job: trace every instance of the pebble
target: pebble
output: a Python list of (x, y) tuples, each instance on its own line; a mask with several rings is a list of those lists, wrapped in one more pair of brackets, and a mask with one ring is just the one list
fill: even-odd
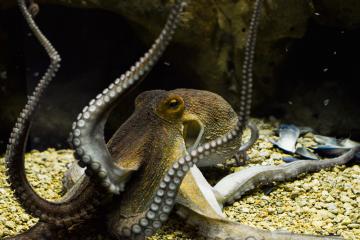
[(327, 203), (327, 208), (330, 212), (334, 213), (338, 213), (338, 209), (335, 203), (329, 203), (328, 205)]
[[(61, 180), (63, 175), (66, 170), (66, 163), (73, 159), (71, 150), (56, 151), (53, 149), (48, 149), (47, 151), (41, 152), (34, 150), (25, 155), (26, 163), (26, 172), (29, 181), (36, 191), (40, 195), (49, 200), (55, 200), (60, 198), (60, 193), (62, 188), (62, 184)], [(15, 199), (6, 180), (5, 173), (4, 158), (0, 158), (0, 239), (26, 230), (38, 221), (34, 218), (26, 213)], [(48, 161), (44, 161), (45, 158)]]
[[(348, 167), (340, 166), (314, 173), (304, 175), (297, 180), (279, 184), (270, 195), (265, 196), (261, 190), (256, 189), (243, 197), (232, 205), (225, 207), (225, 214), (232, 220), (255, 227), (269, 230), (280, 229), (292, 232), (321, 235), (340, 235), (347, 240), (360, 240), (360, 167), (357, 165)], [(274, 164), (279, 164), (283, 161), (273, 161), (289, 155), (287, 155), (272, 147), (270, 149), (263, 141), (269, 138), (275, 139), (270, 135), (265, 138), (260, 139), (249, 153), (250, 159), (248, 166)], [(315, 143), (313, 139), (313, 133), (305, 134), (306, 140), (300, 139), (301, 144), (308, 147)], [(264, 158), (258, 155), (263, 155), (262, 151), (269, 151), (271, 160)], [(259, 123), (259, 127), (273, 128), (271, 124)], [(245, 208), (251, 209), (249, 214), (239, 210)], [(261, 146), (267, 146), (263, 150)], [(269, 132), (275, 133), (271, 129)]]

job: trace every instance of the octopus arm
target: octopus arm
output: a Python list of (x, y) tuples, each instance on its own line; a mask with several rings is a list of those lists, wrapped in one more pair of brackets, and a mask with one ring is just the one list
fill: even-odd
[[(272, 232), (258, 229), (235, 222), (227, 219), (222, 212), (223, 203), (232, 198), (231, 193), (225, 196), (224, 192), (238, 193), (249, 189), (248, 181), (256, 176), (262, 176), (261, 179), (265, 178), (269, 181), (274, 180), (280, 180), (279, 174), (283, 174), (281, 180), (288, 180), (285, 176), (293, 178), (304, 172), (310, 171), (314, 171), (339, 164), (343, 164), (350, 160), (359, 149), (353, 149), (342, 156), (335, 159), (329, 159), (320, 161), (316, 164), (312, 163), (308, 166), (309, 161), (304, 161), (288, 164), (284, 164), (281, 166), (260, 166), (260, 168), (251, 167), (249, 171), (244, 170), (228, 176), (221, 180), (215, 187), (211, 187), (200, 171), (196, 166), (192, 167), (184, 179), (180, 187), (179, 195), (177, 196), (176, 203), (180, 205), (178, 208), (177, 214), (186, 219), (187, 223), (195, 227), (200, 235), (210, 239), (269, 240), (293, 240), (342, 239), (341, 237), (335, 236), (320, 236), (297, 234), (284, 231), (274, 231)], [(218, 194), (223, 195), (223, 199), (218, 198)], [(255, 183), (261, 185), (261, 180)]]
[(35, 36), (47, 52), (50, 58), (51, 62), (46, 72), (40, 80), (33, 93), (29, 98), (16, 123), (12, 131), (5, 155), (8, 180), (17, 198), (26, 211), (32, 215), (41, 219), (42, 221), (52, 223), (58, 226), (63, 225), (70, 225), (84, 218), (88, 218), (91, 213), (100, 202), (99, 197), (103, 194), (96, 190), (94, 185), (89, 186), (89, 179), (85, 179), (77, 184), (76, 188), (71, 191), (62, 199), (54, 203), (40, 197), (34, 190), (29, 183), (26, 176), (24, 165), (24, 152), (26, 148), (27, 141), (32, 118), (42, 95), (46, 88), (55, 76), (60, 66), (60, 56), (50, 42), (43, 34), (37, 26), (27, 8), (24, 0), (18, 0), (19, 7)]
[(76, 157), (79, 161), (80, 166), (87, 167), (89, 175), (96, 177), (107, 190), (112, 193), (117, 194), (124, 190), (124, 185), (126, 180), (131, 172), (131, 169), (124, 169), (116, 165), (107, 148), (104, 138), (104, 126), (108, 116), (120, 97), (133, 86), (140, 83), (150, 71), (162, 55), (172, 38), (179, 23), (181, 14), (186, 4), (186, 0), (177, 0), (170, 13), (164, 28), (147, 53), (136, 62), (131, 68), (107, 88), (88, 104), (78, 116), (78, 120), (74, 123), (72, 132), (70, 136), (70, 140), (76, 151)]
[(238, 172), (233, 173), (225, 177), (214, 186), (214, 190), (221, 196), (219, 200), (222, 204), (231, 203), (240, 198), (246, 192), (262, 185), (272, 184), (274, 182), (284, 181), (292, 179), (303, 173), (312, 172), (331, 167), (345, 164), (353, 158), (360, 148), (358, 147), (350, 150), (346, 153), (336, 158), (310, 161), (306, 160), (301, 160), (276, 166), (268, 165), (270, 166), (253, 166)]

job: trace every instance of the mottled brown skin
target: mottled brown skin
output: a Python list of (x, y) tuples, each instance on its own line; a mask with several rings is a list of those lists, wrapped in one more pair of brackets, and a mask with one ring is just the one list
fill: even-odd
[[(167, 169), (187, 152), (184, 135), (184, 126), (190, 121), (197, 121), (199, 126), (204, 126), (204, 133), (200, 143), (215, 139), (214, 131), (220, 131), (216, 134), (224, 135), (229, 129), (233, 128), (232, 124), (236, 124), (236, 115), (229, 104), (219, 96), (211, 92), (188, 89), (178, 89), (171, 91), (164, 91), (158, 90), (145, 92), (136, 99), (136, 109), (130, 118), (121, 126), (108, 143), (109, 148), (113, 158), (119, 167), (124, 167), (135, 170), (127, 183), (125, 192), (119, 196), (114, 196), (113, 200), (103, 207), (97, 216), (102, 219), (95, 224), (100, 230), (105, 228), (99, 224), (107, 224), (107, 232), (117, 239), (125, 239), (119, 230), (137, 223), (145, 214)], [(204, 193), (204, 189), (199, 184), (199, 177), (193, 170), (198, 167), (194, 167), (188, 172), (181, 185), (176, 199), (178, 214), (186, 219), (188, 223), (198, 228), (200, 234), (209, 239), (247, 239), (258, 240), (263, 239), (267, 240), (333, 239), (286, 233), (273, 233), (257, 229), (227, 220), (221, 211), (221, 206), (217, 208), (212, 203), (211, 197), (216, 200), (216, 193), (210, 194)], [(40, 222), (35, 229), (30, 230), (30, 234), (39, 235), (46, 231), (51, 231), (51, 240), (59, 236), (53, 233), (62, 231), (52, 225)], [(239, 148), (241, 139), (235, 139), (236, 144), (227, 146), (218, 153), (212, 152), (224, 160), (232, 156)], [(82, 225), (84, 230), (79, 233), (69, 231), (62, 234), (67, 234), (65, 239), (82, 239), (87, 232), (86, 227), (89, 223), (85, 221)], [(211, 106), (200, 107), (205, 101), (212, 102)], [(19, 235), (14, 239), (31, 239), (24, 235)], [(80, 177), (79, 182), (83, 181)]]
[[(129, 169), (134, 170), (126, 186), (126, 191), (119, 196), (115, 196), (108, 213), (110, 231), (117, 235), (112, 231), (121, 225), (130, 226), (138, 221), (148, 208), (161, 179), (168, 168), (181, 157), (185, 155), (187, 150), (184, 138), (188, 124), (199, 126), (204, 130), (200, 142), (210, 141), (226, 133), (236, 125), (237, 115), (230, 105), (219, 95), (206, 91), (187, 89), (178, 89), (171, 91), (155, 90), (142, 93), (135, 99), (135, 111), (125, 123), (120, 127), (107, 144), (110, 153), (118, 166)], [(203, 202), (202, 209), (207, 209), (206, 201), (198, 193), (190, 175), (184, 179), (179, 195), (189, 197), (196, 203), (198, 198)], [(242, 139), (237, 139), (228, 149), (214, 154), (214, 159), (219, 162), (232, 157), (239, 148)], [(45, 228), (51, 229), (55, 226), (44, 223), (40, 223), (28, 233), (37, 236), (36, 232), (44, 232)], [(82, 175), (75, 184), (87, 188), (89, 184), (89, 178)], [(19, 235), (16, 239), (27, 239), (25, 235)], [(73, 188), (67, 190), (73, 191)]]
[[(187, 152), (184, 126), (190, 121), (196, 121), (199, 126), (203, 126), (204, 133), (200, 142), (201, 144), (215, 139), (227, 133), (236, 124), (237, 116), (229, 104), (219, 96), (211, 92), (188, 89), (178, 89), (171, 91), (151, 91), (141, 94), (136, 101), (136, 109), (134, 113), (125, 124), (123, 124), (108, 144), (114, 158), (121, 167), (134, 167), (137, 171), (133, 173), (130, 180), (126, 185), (126, 190), (121, 196), (114, 199), (107, 216), (109, 233), (117, 239), (124, 239), (123, 229), (138, 223), (143, 218), (148, 210), (166, 170)], [(217, 193), (206, 187), (201, 186), (201, 178), (205, 179), (197, 174), (198, 168), (194, 165), (181, 183), (179, 193), (176, 198), (178, 214), (186, 219), (187, 223), (195, 226), (201, 235), (209, 239), (236, 239), (241, 240), (245, 239), (258, 240), (291, 240), (339, 239), (335, 237), (327, 237), (304, 235), (280, 232), (271, 232), (257, 229), (228, 220), (222, 212), (222, 207), (217, 198)], [(212, 152), (213, 159), (217, 162), (223, 161), (233, 156), (238, 151), (242, 139), (235, 139), (234, 144), (228, 144), (218, 152)], [(175, 108), (171, 107), (170, 102), (179, 102)], [(126, 147), (134, 147), (135, 151), (128, 151)], [(129, 134), (128, 127), (132, 127), (128, 138), (125, 133)], [(210, 194), (205, 192), (210, 190)], [(203, 158), (208, 161), (207, 157)]]
[[(127, 121), (121, 126), (110, 140), (108, 146), (110, 152), (114, 160), (118, 162), (122, 167), (137, 170), (139, 166), (143, 161), (144, 147), (145, 142), (154, 143), (154, 138), (158, 138), (163, 135), (160, 133), (156, 135), (156, 130), (150, 128), (156, 127), (160, 124), (169, 131), (170, 128), (179, 132), (182, 136), (175, 136), (183, 138), (184, 130), (187, 125), (195, 123), (202, 127), (204, 131), (200, 142), (205, 142), (215, 139), (233, 129), (237, 122), (237, 115), (230, 105), (223, 98), (216, 94), (208, 91), (189, 89), (177, 89), (172, 91), (154, 90), (145, 92), (139, 95), (135, 101), (135, 111)], [(184, 109), (181, 116), (177, 118), (168, 118), (169, 116), (161, 112), (161, 108), (166, 104), (166, 100), (169, 100), (173, 98), (181, 98), (184, 103)], [(232, 157), (234, 153), (238, 148), (240, 144), (240, 138), (231, 145), (228, 145), (223, 153), (216, 153), (215, 159), (220, 162), (227, 158)]]
[[(138, 96), (136, 100), (136, 108), (133, 114), (120, 128), (114, 135), (108, 144), (111, 153), (119, 166), (138, 170), (132, 174), (130, 181), (126, 185), (126, 190), (121, 196), (115, 207), (110, 214), (109, 229), (116, 229), (120, 226), (133, 224), (143, 217), (166, 170), (181, 157), (186, 154), (186, 147), (184, 137), (184, 125), (194, 122), (203, 127), (204, 131), (201, 142), (212, 140), (226, 133), (233, 128), (237, 120), (237, 115), (228, 103), (218, 95), (207, 91), (187, 89), (179, 89), (171, 91), (162, 91), (158, 90), (145, 92)], [(241, 142), (239, 138), (233, 145), (216, 155), (218, 159), (224, 160), (232, 157), (239, 148)], [(179, 101), (179, 109), (169, 110), (169, 103), (173, 100)], [(180, 192), (186, 192), (189, 188), (181, 187)], [(187, 176), (182, 186), (187, 186)]]

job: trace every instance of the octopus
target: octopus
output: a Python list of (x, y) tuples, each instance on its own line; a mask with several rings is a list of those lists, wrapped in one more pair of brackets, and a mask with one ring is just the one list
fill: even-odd
[[(65, 194), (60, 200), (51, 202), (39, 196), (29, 184), (24, 169), (24, 152), (32, 119), (42, 95), (60, 67), (60, 55), (34, 22), (33, 15), (38, 12), (38, 8), (32, 0), (27, 7), (25, 0), (18, 0), (20, 9), (33, 32), (50, 57), (50, 64), (18, 118), (11, 134), (5, 157), (8, 180), (19, 202), (25, 210), (33, 216), (39, 218), (39, 222), (29, 230), (7, 239), (85, 239), (84, 229), (90, 228), (92, 222), (97, 219), (98, 228), (105, 232), (113, 239), (143, 239), (150, 236), (166, 222), (174, 207), (179, 216), (195, 227), (200, 235), (208, 239), (271, 240), (299, 239), (303, 240), (328, 239), (342, 239), (336, 236), (324, 236), (304, 235), (281, 231), (267, 231), (258, 229), (228, 220), (222, 210), (224, 205), (240, 198), (244, 193), (259, 186), (294, 178), (302, 173), (314, 171), (340, 164), (346, 164), (359, 150), (357, 146), (338, 157), (317, 161), (301, 160), (276, 166), (255, 166), (226, 176), (212, 187), (199, 169), (221, 163), (233, 156), (240, 155), (250, 147), (257, 137), (256, 127), (248, 123), (251, 103), (253, 54), (255, 49), (256, 31), (262, 0), (256, 0), (249, 30), (249, 36), (246, 47), (242, 83), (240, 112), (236, 113), (230, 105), (221, 96), (207, 91), (190, 89), (160, 90), (153, 90), (142, 93), (135, 99), (135, 110), (125, 123), (124, 122), (106, 144), (103, 132), (107, 117), (122, 95), (141, 82), (158, 60), (170, 42), (181, 19), (181, 14), (187, 3), (185, 0), (176, 0), (164, 28), (148, 52), (125, 73), (89, 103), (78, 116), (74, 123), (69, 139), (74, 149), (74, 155), (77, 161), (65, 176)], [(252, 136), (248, 143), (242, 146), (242, 132), (247, 125), (251, 128)]]

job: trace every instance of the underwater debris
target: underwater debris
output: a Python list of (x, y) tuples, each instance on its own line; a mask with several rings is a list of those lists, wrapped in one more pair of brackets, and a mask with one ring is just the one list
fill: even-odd
[(319, 160), (318, 156), (317, 156), (306, 148), (304, 147), (300, 147), (296, 149), (296, 154), (300, 155), (301, 156), (305, 159), (314, 160)]
[(298, 137), (299, 139), (300, 133), (300, 129), (296, 126), (292, 124), (281, 124), (279, 127), (279, 137), (278, 141), (272, 143), (274, 144), (274, 145), (283, 150), (290, 153), (295, 153), (296, 149), (295, 147)]
[[(314, 135), (315, 144), (313, 146), (305, 147), (296, 147), (297, 142), (301, 134), (308, 133), (313, 131), (311, 128), (305, 127), (300, 128), (292, 124), (280, 124), (279, 129), (278, 127), (279, 138), (276, 142), (270, 139), (270, 141), (273, 145), (282, 150), (286, 153), (290, 153), (295, 154), (301, 157), (301, 159), (293, 156), (287, 156), (283, 158), (283, 161), (288, 163), (300, 160), (320, 160), (320, 158), (332, 158), (337, 157), (345, 153), (351, 149), (360, 145), (360, 143), (354, 141), (349, 139), (337, 139), (333, 137), (324, 136), (320, 135)], [(354, 159), (351, 161), (360, 161), (360, 153), (356, 153)]]
[[(320, 135), (314, 135), (314, 137), (315, 141), (320, 144), (311, 148), (319, 155), (323, 157), (334, 157), (338, 156), (342, 154), (350, 149), (360, 145), (360, 143), (354, 141), (347, 138), (345, 139), (337, 139), (333, 137), (329, 137)], [(359, 154), (355, 155), (359, 157)]]
[(294, 157), (284, 157), (283, 160), (285, 162), (291, 162), (301, 160), (319, 160), (318, 156), (316, 155), (312, 152), (306, 148), (304, 147), (298, 147), (295, 152), (295, 153), (303, 158), (299, 159)]
[(1, 71), (0, 74), (0, 78), (6, 80), (7, 78), (7, 71)]

